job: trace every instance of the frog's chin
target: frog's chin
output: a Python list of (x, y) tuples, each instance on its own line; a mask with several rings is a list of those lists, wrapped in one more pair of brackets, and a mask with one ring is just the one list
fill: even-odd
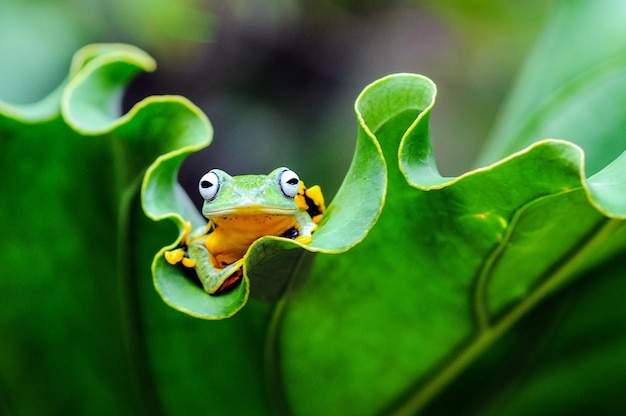
[(297, 214), (298, 210), (297, 208), (290, 208), (259, 206), (251, 206), (249, 207), (242, 207), (213, 210), (207, 213), (203, 213), (206, 218), (223, 217), (238, 216), (236, 217), (246, 216), (269, 215), (292, 216)]

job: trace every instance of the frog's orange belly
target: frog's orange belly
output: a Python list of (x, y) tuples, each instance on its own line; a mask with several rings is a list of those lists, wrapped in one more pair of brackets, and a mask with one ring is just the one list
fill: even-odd
[(292, 215), (271, 214), (231, 215), (215, 217), (210, 218), (216, 227), (208, 237), (206, 243), (214, 267), (221, 268), (242, 258), (251, 244), (261, 237), (270, 235), (280, 236), (296, 225), (296, 217)]

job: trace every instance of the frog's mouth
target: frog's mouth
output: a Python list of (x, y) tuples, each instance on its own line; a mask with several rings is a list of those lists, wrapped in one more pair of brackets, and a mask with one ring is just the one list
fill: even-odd
[(210, 212), (209, 218), (212, 219), (222, 217), (229, 217), (252, 216), (261, 215), (294, 216), (298, 213), (298, 208), (284, 208), (278, 207), (256, 206), (251, 206), (249, 207), (244, 207), (232, 208), (214, 211)]

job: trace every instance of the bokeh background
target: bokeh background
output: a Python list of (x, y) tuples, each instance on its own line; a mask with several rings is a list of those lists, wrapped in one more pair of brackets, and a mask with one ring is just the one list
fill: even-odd
[(182, 183), (195, 198), (197, 178), (214, 166), (235, 174), (267, 172), (283, 164), (297, 171), (308, 184), (320, 183), (329, 197), (335, 192), (350, 162), (356, 131), (353, 102), (365, 85), (392, 72), (414, 72), (426, 75), (437, 83), (439, 92), (432, 118), (434, 145), (441, 173), (455, 176), (471, 167), (525, 55), (529, 50), (550, 7), (550, 2), (531, 0), (526, 2), (445, 0), (431, 1), (409, 0), (378, 1), (366, 0), (305, 1), (205, 0), (56, 0), (1, 0), (0, 11), (0, 100), (12, 103), (30, 103), (42, 98), (59, 84), (66, 75), (73, 52), (91, 42), (126, 42), (140, 47), (156, 58), (159, 66), (156, 72), (139, 76), (126, 92), (124, 112), (144, 96), (159, 94), (179, 94), (188, 97), (208, 115), (216, 131), (211, 147), (188, 158), (179, 176)]

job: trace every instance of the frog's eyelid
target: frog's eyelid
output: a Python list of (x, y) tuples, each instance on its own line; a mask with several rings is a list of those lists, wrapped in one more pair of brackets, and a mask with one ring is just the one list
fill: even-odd
[(210, 171), (202, 176), (199, 182), (198, 186), (199, 192), (205, 201), (212, 201), (216, 197), (221, 186), (221, 180), (215, 171)]
[(284, 196), (288, 198), (294, 198), (297, 194), (299, 189), (300, 181), (298, 175), (294, 172), (288, 169), (284, 169), (279, 176), (279, 187)]

